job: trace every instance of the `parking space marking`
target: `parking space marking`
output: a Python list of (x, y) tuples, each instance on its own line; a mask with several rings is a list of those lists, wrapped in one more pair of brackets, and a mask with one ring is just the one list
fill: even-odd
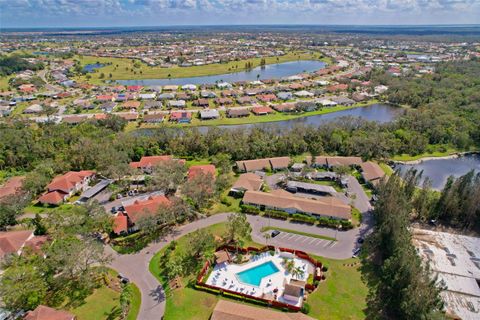
[(312, 241), (309, 242), (309, 245), (316, 241), (318, 239), (314, 238), (310, 240)]

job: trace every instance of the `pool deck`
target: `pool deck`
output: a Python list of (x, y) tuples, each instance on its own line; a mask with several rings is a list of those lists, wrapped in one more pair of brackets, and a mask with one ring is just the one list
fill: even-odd
[[(267, 252), (257, 256), (253, 256), (250, 261), (240, 265), (232, 263), (223, 263), (215, 266), (213, 271), (207, 280), (206, 284), (233, 291), (261, 298), (265, 296), (275, 296), (274, 289), (277, 289), (277, 301), (286, 303), (297, 306), (301, 306), (304, 300), (301, 298), (296, 301), (283, 299), (284, 284), (289, 283), (293, 276), (286, 271), (282, 264), (284, 257), (292, 257), (292, 255), (285, 253), (276, 253), (272, 256)], [(275, 265), (279, 271), (262, 278), (259, 286), (255, 286), (251, 284), (241, 282), (237, 274), (268, 262), (270, 261)], [(304, 281), (308, 280), (308, 275), (314, 273), (314, 267), (310, 262), (295, 257), (293, 259), (296, 267), (304, 268), (305, 272), (303, 277), (293, 279)]]

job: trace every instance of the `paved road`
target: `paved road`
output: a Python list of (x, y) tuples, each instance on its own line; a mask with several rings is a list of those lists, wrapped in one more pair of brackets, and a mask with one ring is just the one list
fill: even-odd
[[(269, 241), (270, 244), (306, 251), (329, 258), (342, 259), (350, 257), (357, 244), (357, 237), (367, 231), (371, 224), (371, 217), (367, 210), (371, 208), (366, 195), (356, 179), (352, 179), (348, 186), (350, 192), (357, 194), (355, 205), (363, 212), (365, 224), (358, 228), (347, 231), (336, 231), (331, 229), (318, 227), (255, 216), (247, 216), (252, 226), (252, 239), (257, 242), (266, 244), (266, 240), (260, 231), (263, 226), (274, 226), (332, 237), (338, 240), (333, 244), (325, 240), (296, 236), (279, 236)], [(120, 255), (108, 246), (105, 251), (113, 256), (113, 260), (110, 266), (134, 282), (140, 289), (142, 296), (142, 301), (138, 318), (142, 320), (154, 320), (159, 319), (163, 316), (165, 309), (165, 296), (162, 286), (148, 270), (150, 261), (154, 254), (163, 248), (170, 242), (196, 230), (226, 221), (230, 213), (224, 213), (198, 220), (178, 228), (173, 235), (154, 243), (137, 253), (126, 255)]]
[(112, 255), (113, 260), (110, 266), (128, 278), (138, 286), (142, 295), (142, 301), (138, 318), (142, 320), (158, 320), (163, 316), (165, 309), (165, 295), (162, 287), (155, 277), (149, 271), (149, 263), (154, 254), (166, 246), (171, 241), (179, 238), (198, 229), (204, 228), (211, 225), (226, 221), (230, 213), (223, 213), (199, 220), (193, 222), (178, 228), (173, 235), (159, 241), (151, 244), (138, 253), (125, 255), (118, 255), (111, 247), (106, 247), (106, 252)]
[[(339, 231), (329, 228), (325, 228), (299, 223), (294, 223), (286, 221), (274, 219), (270, 219), (258, 216), (248, 216), (248, 220), (252, 227), (252, 238), (255, 242), (290, 248), (296, 250), (300, 250), (328, 258), (337, 259), (343, 259), (350, 258), (356, 246), (359, 233), (358, 228), (346, 231)], [(261, 230), (264, 227), (275, 227), (330, 237), (338, 240), (333, 242), (321, 239), (290, 234), (290, 236), (280, 236), (267, 240), (265, 239)]]

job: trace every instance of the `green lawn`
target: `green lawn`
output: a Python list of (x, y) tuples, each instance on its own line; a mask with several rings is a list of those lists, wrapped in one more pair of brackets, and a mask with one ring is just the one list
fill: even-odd
[[(460, 150), (453, 148), (449, 147), (447, 148), (442, 148), (442, 150), (438, 150), (429, 152), (425, 152), (417, 155), (411, 155), (407, 154), (397, 155), (393, 157), (392, 156), (392, 160), (397, 161), (413, 161), (428, 157), (443, 157), (451, 155), (462, 152), (474, 151), (478, 151), (474, 149), (472, 150)], [(429, 147), (438, 149), (440, 147), (432, 145)]]
[(336, 241), (336, 239), (331, 237), (315, 234), (304, 232), (293, 230), (288, 229), (284, 228), (272, 227), (263, 227), (261, 230), (261, 232), (265, 232), (271, 230), (276, 230), (289, 233), (306, 236), (314, 238), (323, 239), (331, 241)]
[[(367, 288), (362, 282), (358, 266), (350, 267), (343, 265), (359, 261), (355, 259), (341, 260), (334, 260), (316, 257), (330, 268), (326, 274), (327, 280), (321, 283), (316, 291), (309, 296), (308, 303), (311, 307), (310, 317), (321, 319), (365, 319), (364, 311)], [(166, 310), (164, 319), (185, 319), (208, 320), (217, 301), (224, 298), (213, 294), (194, 289), (189, 283), (194, 282), (194, 277), (182, 278), (183, 288), (174, 290), (170, 290), (159, 266), (162, 255), (165, 249), (161, 249), (152, 259), (149, 268), (152, 273), (163, 285), (166, 290)], [(225, 222), (205, 228), (215, 235), (221, 235), (225, 230)], [(187, 243), (185, 236), (177, 240), (177, 246), (174, 254), (178, 254)], [(247, 241), (244, 245), (260, 245)]]
[(394, 171), (390, 166), (385, 163), (379, 163), (379, 165), (385, 173), (387, 176), (391, 176), (394, 172)]
[[(86, 298), (84, 304), (70, 311), (77, 316), (77, 320), (90, 320), (107, 319), (109, 315), (113, 314), (118, 311), (119, 303), (119, 299), (120, 293), (113, 290), (104, 286), (95, 290), (93, 294)], [(116, 317), (112, 318), (116, 320)]]
[[(78, 56), (74, 59), (78, 59), (82, 65), (90, 64), (98, 62), (105, 64), (111, 64), (97, 70), (99, 71), (91, 74), (91, 79), (87, 80), (85, 76), (78, 77), (76, 80), (84, 81), (94, 84), (102, 84), (102, 80), (118, 80), (141, 79), (164, 78), (176, 78), (213, 75), (228, 73), (239, 72), (244, 70), (246, 62), (251, 62), (255, 68), (260, 65), (261, 58), (254, 58), (245, 60), (199, 66), (184, 67), (174, 66), (170, 68), (151, 67), (137, 60), (122, 58), (112, 58), (88, 56)], [(266, 64), (271, 64), (299, 60), (319, 60), (320, 53), (296, 52), (289, 52), (283, 56), (277, 57), (265, 57)], [(328, 58), (320, 59), (329, 63), (332, 61)], [(135, 62), (140, 64), (139, 69), (133, 66)], [(100, 79), (100, 73), (104, 73), (105, 79)]]
[(136, 320), (140, 309), (141, 301), (141, 293), (139, 289), (134, 283), (127, 284), (132, 288), (132, 298), (130, 303), (131, 303), (129, 312), (127, 316), (126, 320)]
[(329, 269), (326, 275), (326, 281), (321, 283), (315, 292), (308, 297), (307, 302), (311, 308), (309, 315), (316, 319), (328, 320), (341, 319), (364, 319), (365, 315), (363, 310), (366, 308), (366, 298), (368, 291), (366, 286), (361, 279), (361, 274), (359, 270), (359, 264), (353, 267), (345, 265), (358, 262), (358, 259), (336, 260), (319, 257), (314, 257), (324, 263)]
[[(102, 319), (115, 320), (120, 318), (119, 316), (121, 311), (120, 302), (120, 293), (104, 285), (94, 291), (91, 295), (87, 297), (82, 305), (69, 311), (76, 315), (78, 320), (90, 320)], [(139, 312), (141, 303), (141, 293), (138, 287), (133, 283), (129, 283), (128, 286), (132, 289), (132, 293), (130, 309), (126, 319), (129, 320), (136, 320)], [(114, 280), (118, 274), (114, 269), (109, 269), (108, 273)]]

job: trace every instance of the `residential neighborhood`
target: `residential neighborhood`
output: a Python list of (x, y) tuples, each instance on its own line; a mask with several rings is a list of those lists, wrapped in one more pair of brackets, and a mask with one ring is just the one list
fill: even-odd
[(437, 319), (477, 320), (480, 316), (480, 223), (480, 96), (480, 29), (476, 23), (479, 8), (475, 2), (407, 2), (356, 1), (341, 4), (331, 1), (63, 1), (0, 1), (0, 320), (177, 320)]

